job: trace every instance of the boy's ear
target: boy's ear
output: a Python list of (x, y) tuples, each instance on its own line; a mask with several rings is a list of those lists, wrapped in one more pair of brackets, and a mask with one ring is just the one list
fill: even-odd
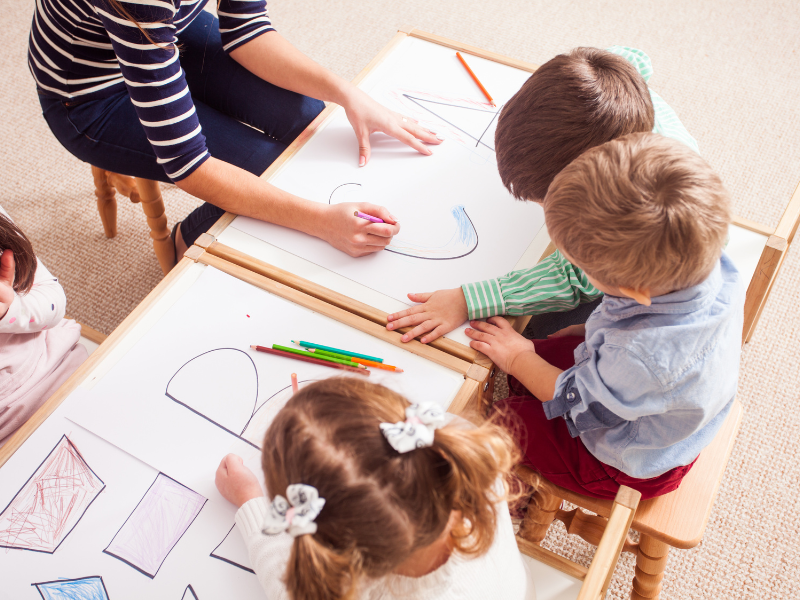
[(619, 287), (619, 291), (624, 295), (634, 300), (640, 304), (646, 306), (651, 306), (651, 300), (650, 291), (646, 289), (644, 290), (636, 290), (631, 288), (623, 287)]

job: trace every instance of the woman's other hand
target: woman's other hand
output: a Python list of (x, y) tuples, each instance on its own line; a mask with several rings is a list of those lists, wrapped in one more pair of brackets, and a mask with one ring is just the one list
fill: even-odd
[(438, 145), (444, 140), (437, 134), (419, 125), (415, 120), (405, 117), (381, 105), (358, 88), (353, 87), (347, 95), (344, 105), (347, 117), (355, 132), (359, 146), (359, 166), (365, 166), (370, 158), (370, 134), (380, 132), (395, 138), (425, 155), (431, 155), (432, 151), (424, 143)]

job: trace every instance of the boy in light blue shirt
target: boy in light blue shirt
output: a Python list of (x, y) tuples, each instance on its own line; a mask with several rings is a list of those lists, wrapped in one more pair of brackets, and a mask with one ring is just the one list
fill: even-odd
[(739, 274), (723, 250), (731, 217), (730, 200), (719, 178), (702, 158), (683, 144), (653, 133), (634, 133), (588, 150), (556, 176), (544, 201), (546, 225), (554, 244), (606, 296), (584, 325), (572, 326), (543, 341), (530, 341), (517, 334), (503, 318), (492, 317), (487, 324), (474, 320), (466, 333), (473, 339), (472, 347), (488, 355), (508, 375), (512, 396), (503, 403), (520, 417), (528, 432), (524, 441), (526, 461), (551, 482), (585, 495), (612, 499), (621, 484), (640, 490), (646, 499), (675, 490), (701, 451), (711, 442), (727, 416), (736, 393), (745, 295)]

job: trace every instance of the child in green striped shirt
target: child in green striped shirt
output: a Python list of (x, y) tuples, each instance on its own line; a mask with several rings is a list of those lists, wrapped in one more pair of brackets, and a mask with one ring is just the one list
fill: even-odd
[[(566, 166), (585, 151), (628, 133), (652, 131), (679, 140), (698, 153), (697, 144), (665, 101), (646, 86), (653, 70), (649, 57), (637, 49), (615, 46), (609, 49), (578, 48), (567, 54), (557, 56), (540, 67), (505, 106), (498, 120), (495, 142), (498, 168), (503, 182), (512, 194), (520, 200), (542, 202), (552, 179)], [(409, 294), (410, 299), (421, 304), (388, 316), (388, 330), (411, 326), (412, 330), (401, 337), (405, 343), (421, 335), (421, 343), (428, 343), (456, 328), (466, 321), (500, 315), (530, 315), (571, 310), (580, 304), (600, 298), (603, 294), (591, 284), (584, 273), (557, 250), (534, 267), (511, 272), (498, 278), (431, 293)]]

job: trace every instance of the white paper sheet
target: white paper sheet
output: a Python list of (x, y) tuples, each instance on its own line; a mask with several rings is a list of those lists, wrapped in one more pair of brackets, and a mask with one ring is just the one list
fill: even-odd
[(513, 269), (544, 223), (542, 209), (533, 203), (515, 201), (502, 185), (497, 170), (494, 148), (494, 131), (498, 111), (531, 74), (469, 55), (466, 59), (497, 102), (498, 108), (491, 107), (458, 61), (453, 50), (410, 37), (361, 85), (377, 101), (413, 118), (447, 139), (427, 157), (385, 135), (372, 135), (372, 157), (366, 168), (358, 168), (358, 144), (343, 109), (284, 166), (271, 183), (298, 196), (322, 203), (364, 201), (386, 206), (402, 226), (388, 250), (355, 260), (312, 236), (252, 219), (237, 217), (231, 226), (410, 305), (407, 293), (432, 291), (500, 276)]
[[(215, 492), (168, 554), (156, 576), (152, 579), (103, 551), (110, 543), (158, 475), (158, 471), (66, 419), (64, 414), (83, 391), (78, 391), (41, 425), (0, 470), (0, 508), (6, 507), (64, 435), (79, 453), (81, 458), (104, 483), (103, 489), (89, 505), (53, 553), (0, 547), (0, 599), (40, 598), (37, 588), (47, 598), (77, 597), (94, 599), (101, 598), (103, 589), (110, 600), (179, 600), (183, 597), (192, 600), (192, 595), (184, 596), (189, 585), (199, 600), (211, 598), (231, 598), (263, 600), (263, 591), (254, 575), (210, 556), (215, 548), (229, 533), (236, 509)], [(27, 521), (31, 531), (41, 531), (46, 515), (34, 509)], [(245, 547), (238, 532), (235, 528), (228, 537), (230, 548)], [(78, 585), (82, 595), (58, 595), (67, 586), (72, 593)]]
[(462, 375), (273, 295), (209, 267), (193, 285), (100, 381), (68, 413), (69, 418), (210, 500), (215, 493), (213, 474), (222, 457), (231, 452), (257, 464), (260, 441), (272, 418), (291, 395), (289, 374), (296, 373), (301, 382), (341, 375), (342, 371), (253, 351), (250, 344), (291, 346), (291, 339), (311, 341), (384, 358), (386, 363), (404, 368), (404, 373), (373, 370), (368, 380), (386, 385), (412, 399), (431, 399), (446, 408), (465, 380)]

